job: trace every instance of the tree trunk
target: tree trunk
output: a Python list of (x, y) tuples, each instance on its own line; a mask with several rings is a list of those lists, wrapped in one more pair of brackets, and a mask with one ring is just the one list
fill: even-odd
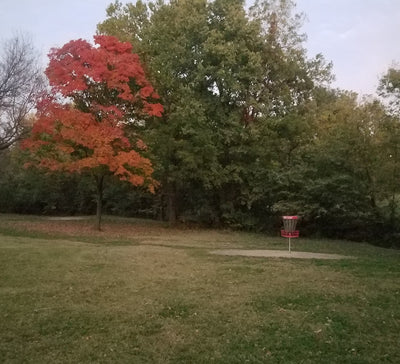
[(175, 184), (173, 183), (168, 183), (167, 194), (167, 215), (169, 224), (172, 225), (176, 224), (177, 218), (176, 194)]
[(104, 176), (102, 175), (100, 176), (96, 176), (97, 195), (96, 198), (97, 205), (96, 216), (96, 229), (100, 231), (101, 231), (101, 223), (102, 209), (103, 189), (103, 184)]

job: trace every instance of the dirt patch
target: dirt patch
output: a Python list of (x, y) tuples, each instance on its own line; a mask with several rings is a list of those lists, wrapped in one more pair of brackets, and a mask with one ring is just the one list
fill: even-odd
[(287, 258), (312, 259), (356, 259), (352, 256), (346, 256), (335, 254), (316, 253), (308, 252), (303, 252), (291, 251), (293, 252), (278, 250), (253, 250), (231, 249), (226, 250), (216, 250), (210, 251), (211, 254), (237, 256), (262, 257)]
[(50, 217), (46, 218), (47, 220), (54, 221), (73, 221), (88, 220), (92, 218), (89, 216), (66, 216), (64, 217)]
[(94, 218), (76, 217), (58, 217), (54, 218), (43, 218), (42, 220), (28, 221), (9, 221), (1, 222), (1, 226), (7, 228), (15, 229), (19, 231), (37, 232), (41, 233), (74, 237), (78, 236), (107, 238), (118, 239), (127, 239), (153, 235), (157, 236), (169, 234), (173, 229), (168, 229), (156, 224), (148, 224), (132, 222), (112, 222), (104, 221), (102, 224), (102, 231), (98, 231), (95, 226), (95, 222)]

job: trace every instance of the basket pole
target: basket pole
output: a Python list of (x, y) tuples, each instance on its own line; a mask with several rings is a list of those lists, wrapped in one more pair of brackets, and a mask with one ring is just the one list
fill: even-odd
[(289, 253), (291, 253), (291, 238), (290, 237), (288, 238), (289, 242)]

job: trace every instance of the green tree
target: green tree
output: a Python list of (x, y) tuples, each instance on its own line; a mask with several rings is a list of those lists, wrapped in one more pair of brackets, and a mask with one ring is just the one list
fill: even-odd
[(179, 190), (188, 184), (190, 180), (207, 180), (206, 173), (202, 174), (198, 171), (213, 170), (209, 165), (205, 167), (213, 157), (213, 153), (206, 130), (204, 110), (194, 89), (190, 86), (194, 79), (194, 70), (199, 66), (193, 51), (201, 42), (201, 23), (206, 24), (205, 1), (164, 3), (160, 2), (148, 6), (139, 1), (135, 4), (124, 5), (117, 1), (107, 9), (109, 18), (98, 27), (100, 32), (131, 40), (137, 52), (146, 62), (151, 80), (156, 86), (165, 107), (165, 112), (160, 122), (155, 126), (149, 122), (146, 126), (148, 130), (146, 140), (153, 152), (157, 167), (155, 175), (161, 182), (162, 199), (167, 207), (167, 216), (172, 223), (176, 220), (178, 206), (177, 195)]
[(385, 100), (388, 106), (390, 112), (398, 117), (400, 116), (400, 68), (396, 67), (392, 67), (381, 77), (378, 88), (378, 92)]
[(384, 133), (386, 142), (382, 149), (385, 157), (386, 163), (384, 163), (385, 169), (382, 174), (383, 180), (391, 196), (388, 200), (388, 204), (390, 213), (392, 225), (396, 224), (400, 225), (398, 217), (400, 213), (399, 209), (400, 203), (400, 68), (395, 66), (388, 69), (385, 75), (382, 76), (378, 88), (378, 92), (383, 99), (388, 111), (392, 118), (385, 126)]
[(277, 195), (285, 195), (277, 207), (283, 208), (294, 205), (304, 218), (304, 225), (308, 224), (311, 230), (318, 231), (326, 235), (344, 238), (361, 239), (378, 239), (383, 235), (395, 230), (394, 216), (396, 209), (393, 205), (393, 196), (396, 196), (396, 170), (393, 162), (396, 134), (396, 122), (387, 112), (384, 106), (377, 100), (357, 101), (357, 95), (349, 92), (320, 90), (316, 95), (314, 108), (315, 120), (311, 138), (308, 145), (303, 149), (296, 174), (290, 178), (296, 178), (296, 190), (278, 187)]
[[(293, 120), (293, 130), (296, 120), (305, 120), (300, 117), (288, 118), (289, 114), (297, 115), (300, 106), (310, 98), (312, 88), (329, 74), (329, 68), (320, 57), (308, 61), (302, 43), (304, 39), (298, 33), (298, 18), (292, 19), (292, 2), (281, 1), (257, 3), (250, 13), (246, 13), (243, 1), (216, 0), (209, 2), (205, 0), (188, 1), (176, 0), (168, 2), (160, 1), (146, 5), (139, 1), (135, 5), (116, 2), (107, 9), (108, 18), (97, 26), (100, 32), (131, 40), (137, 52), (146, 62), (152, 82), (156, 85), (166, 110), (161, 127), (154, 129), (149, 124), (148, 143), (159, 162), (157, 172), (162, 183), (163, 198), (167, 200), (169, 220), (174, 221), (181, 206), (193, 211), (207, 211), (211, 220), (240, 224), (239, 220), (248, 215), (253, 203), (257, 203), (265, 191), (265, 186), (260, 187), (260, 179), (269, 184), (268, 171), (276, 154), (272, 153), (270, 147), (260, 146), (264, 141), (269, 145), (270, 127), (278, 116), (283, 124)], [(270, 8), (268, 20), (260, 9)], [(195, 192), (199, 202), (194, 204), (190, 195)], [(286, 9), (279, 12), (275, 9)]]

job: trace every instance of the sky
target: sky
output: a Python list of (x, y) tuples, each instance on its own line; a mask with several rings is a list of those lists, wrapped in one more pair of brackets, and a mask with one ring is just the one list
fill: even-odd
[[(357, 92), (361, 95), (374, 93), (380, 77), (395, 61), (400, 62), (400, 47), (398, 38), (400, 33), (400, 0), (295, 0), (297, 4), (297, 12), (305, 12), (306, 20), (302, 30), (309, 37), (305, 45), (311, 58), (321, 52), (327, 60), (333, 62), (333, 73), (337, 76), (333, 86)], [(91, 40), (96, 30), (96, 24), (105, 19), (105, 9), (112, 0), (0, 0), (0, 40), (4, 40), (18, 33), (28, 34), (42, 55), (43, 63), (46, 63), (46, 55), (51, 47), (58, 47), (73, 39), (83, 38)]]
[(307, 18), (303, 30), (308, 36), (307, 47), (310, 57), (321, 52), (327, 60), (333, 61), (333, 73), (337, 76), (334, 86), (355, 91), (360, 94), (373, 94), (376, 90), (379, 79), (387, 70), (391, 66), (400, 62), (400, 45), (399, 41), (400, 29), (400, 0), (297, 0), (297, 10), (305, 13)]

